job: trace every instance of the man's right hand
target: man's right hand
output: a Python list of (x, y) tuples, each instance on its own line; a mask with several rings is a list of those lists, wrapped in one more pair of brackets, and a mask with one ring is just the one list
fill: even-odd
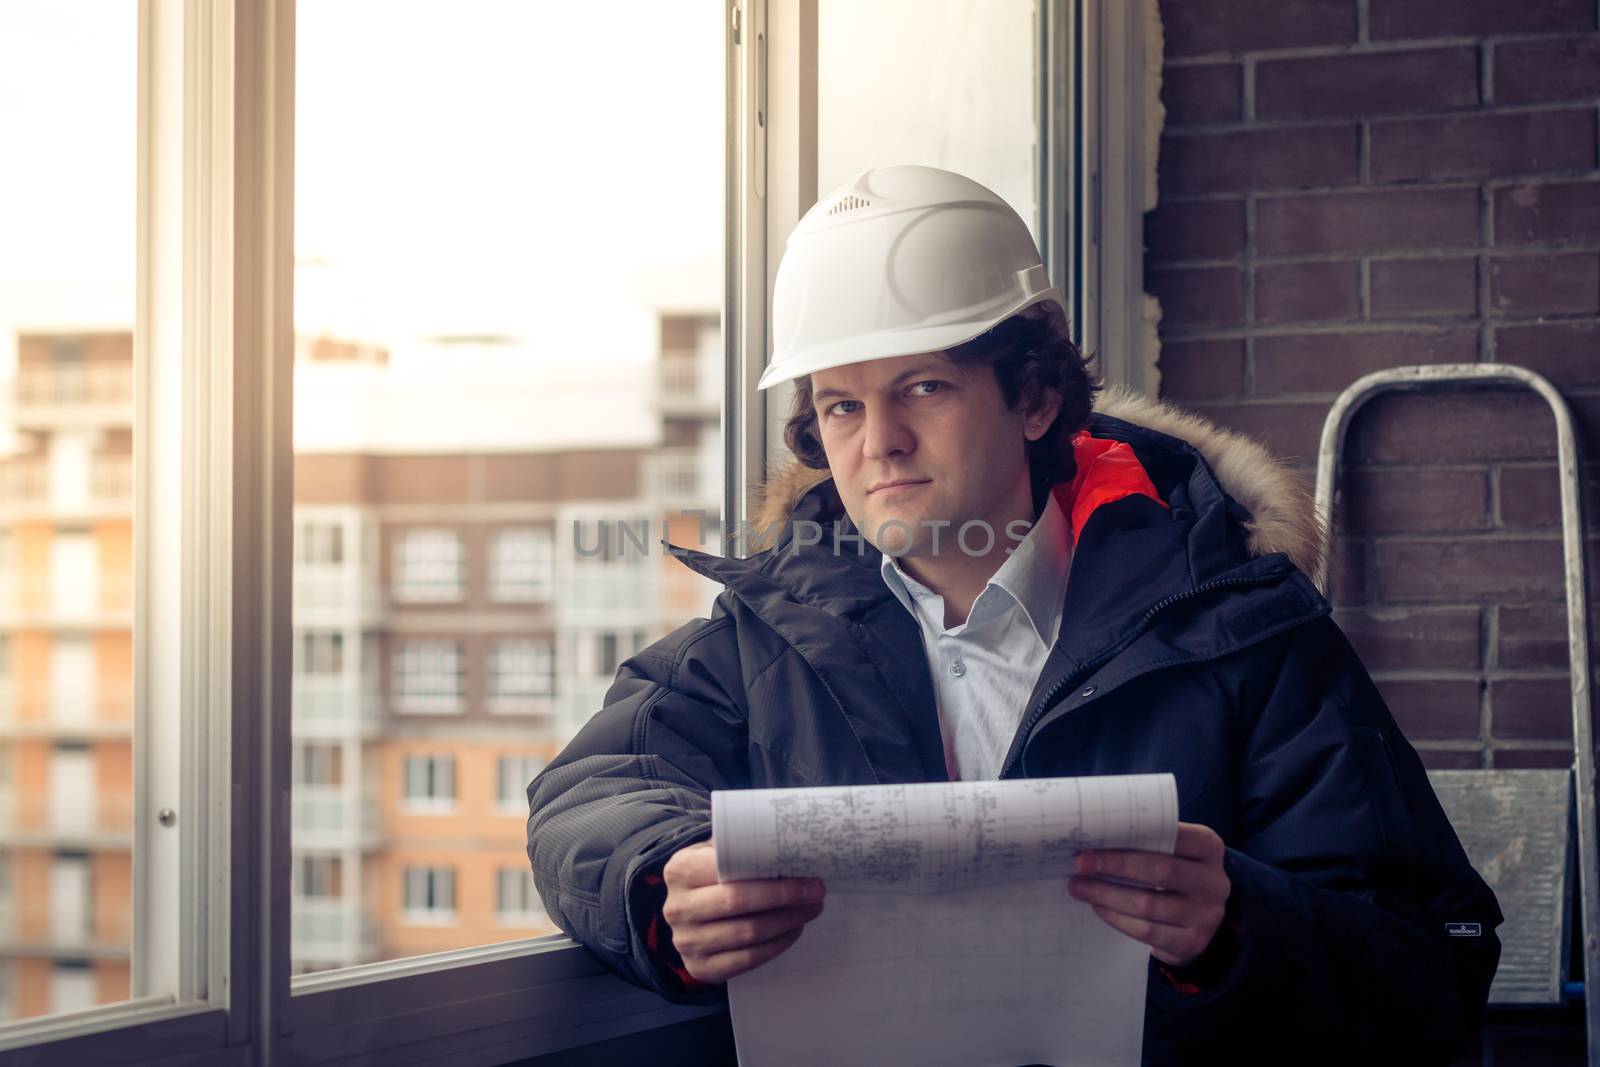
[[(673, 942), (691, 976), (715, 984), (755, 968), (782, 953), (798, 939), (806, 923), (822, 913), (825, 888), (821, 880), (808, 878), (772, 878), (723, 883), (718, 882), (713, 842), (709, 839), (674, 852), (662, 870), (668, 892), (662, 913), (672, 932)], [(805, 891), (814, 887), (818, 896), (808, 899)]]

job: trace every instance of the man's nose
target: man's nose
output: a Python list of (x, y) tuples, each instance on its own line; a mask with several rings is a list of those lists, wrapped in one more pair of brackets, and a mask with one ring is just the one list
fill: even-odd
[(909, 426), (892, 407), (878, 406), (876, 410), (869, 407), (865, 414), (864, 441), (864, 456), (869, 459), (883, 459), (909, 452), (914, 448), (915, 438)]

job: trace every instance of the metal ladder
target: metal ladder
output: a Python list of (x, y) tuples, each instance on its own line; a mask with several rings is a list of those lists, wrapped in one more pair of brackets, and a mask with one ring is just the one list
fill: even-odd
[[(1496, 893), (1506, 920), (1499, 929), (1503, 955), (1489, 997), (1490, 1005), (1553, 1006), (1575, 997), (1584, 997), (1589, 1066), (1600, 1067), (1600, 996), (1584, 994), (1600, 988), (1600, 868), (1597, 861), (1589, 644), (1579, 450), (1570, 411), (1563, 397), (1546, 378), (1525, 368), (1507, 364), (1485, 363), (1398, 367), (1363, 376), (1340, 395), (1324, 421), (1317, 464), (1316, 507), (1324, 538), (1315, 583), (1325, 593), (1344, 436), (1357, 410), (1374, 396), (1393, 391), (1420, 392), (1455, 386), (1508, 385), (1526, 387), (1546, 399), (1556, 421), (1572, 702), (1574, 759), (1570, 770), (1430, 770), (1429, 778), (1475, 869)], [(1576, 866), (1585, 982), (1568, 982), (1571, 884)], [(1570, 832), (1576, 826), (1576, 864)]]

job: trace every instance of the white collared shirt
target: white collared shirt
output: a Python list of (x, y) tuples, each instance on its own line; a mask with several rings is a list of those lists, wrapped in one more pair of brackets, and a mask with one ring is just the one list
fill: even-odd
[[(944, 628), (944, 598), (909, 576), (888, 553), (883, 556), (881, 572), (885, 583), (918, 622), (931, 672), (948, 773), (951, 780), (995, 780), (1025, 712), (1026, 704), (1059, 631), (1072, 553), (1072, 537), (1064, 514), (1053, 492), (1036, 524), (1028, 531), (977, 597), (965, 623)], [(952, 529), (940, 529), (941, 549), (958, 551)]]

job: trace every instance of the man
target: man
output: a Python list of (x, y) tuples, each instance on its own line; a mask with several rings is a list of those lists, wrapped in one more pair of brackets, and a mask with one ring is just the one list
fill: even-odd
[[(711, 789), (1164, 772), (1177, 777), (1180, 826), (1175, 855), (1128, 850), (1081, 855), (1062, 892), (1151, 949), (1144, 1062), (1450, 1062), (1476, 1034), (1500, 950), (1496, 899), (1468, 864), (1415, 755), (1309, 579), (1320, 537), (1305, 490), (1259, 446), (1149, 401), (1096, 396), (1026, 226), (996, 194), (961, 176), (918, 166), (869, 171), (817, 203), (790, 237), (774, 294), (775, 353), (761, 387), (792, 379), (798, 387), (786, 437), (799, 462), (771, 482), (761, 527), (773, 527), (777, 543), (743, 560), (683, 551), (686, 564), (726, 585), (711, 619), (691, 622), (623, 665), (602, 709), (530, 787), (529, 855), (548, 914), (617, 973), (674, 1001), (710, 1003), (726, 995), (723, 982), (784, 952), (825, 905), (825, 886), (800, 878), (718, 884), (709, 839)], [(1108, 883), (1095, 874), (1126, 876), (1158, 889)]]

